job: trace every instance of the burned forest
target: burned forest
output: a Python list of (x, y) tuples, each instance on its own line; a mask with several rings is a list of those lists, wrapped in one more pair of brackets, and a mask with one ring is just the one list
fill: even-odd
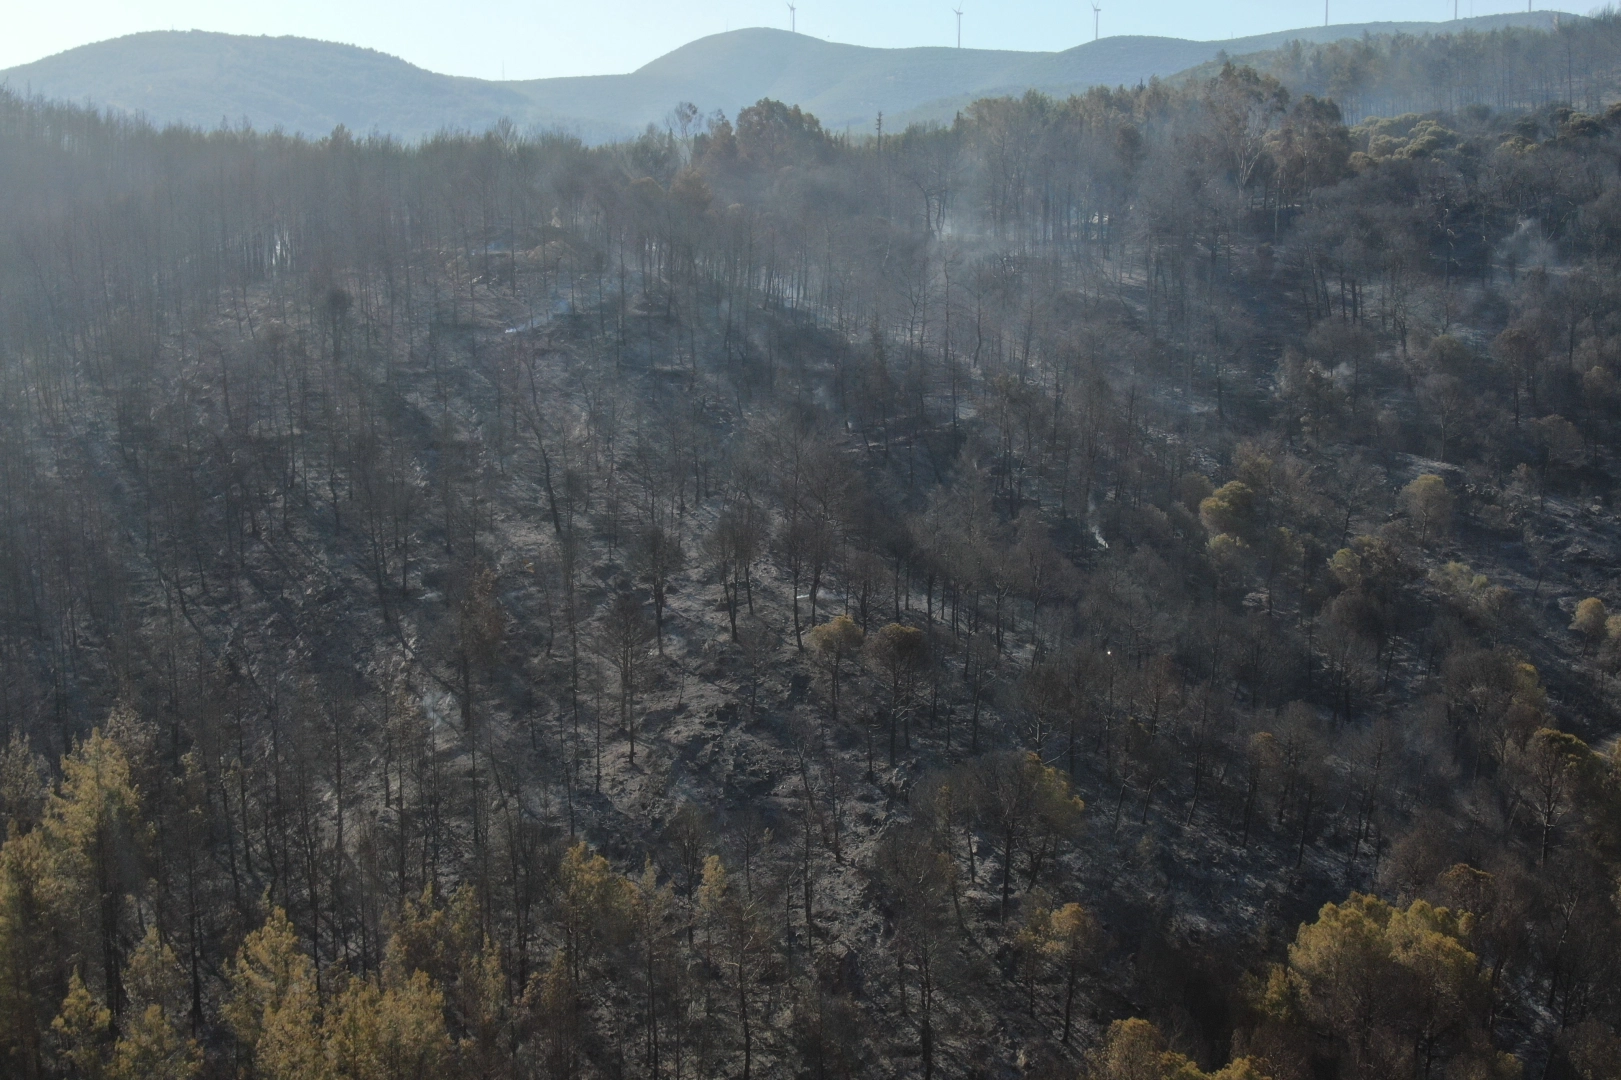
[[(508, 125), (419, 141), (168, 127), (0, 92), (0, 1074), (31, 1080), (284, 1080), (848, 1078), (1613, 1080), (1621, 1074), (1621, 530), (1621, 125), (1613, 48), (1567, 82), (1545, 79), (1430, 112), (1361, 117), (1293, 84), (1283, 61), (1055, 100), (1035, 94), (977, 101), (949, 125), (834, 133), (801, 109), (766, 99), (729, 117), (684, 103), (638, 139), (600, 146)], [(1598, 18), (1583, 42), (1617, 41), (1613, 17)], [(1412, 96), (1359, 83), (1364, 103)]]

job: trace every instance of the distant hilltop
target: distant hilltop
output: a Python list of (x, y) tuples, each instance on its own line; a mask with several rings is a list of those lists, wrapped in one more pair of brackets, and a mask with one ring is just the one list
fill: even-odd
[(1549, 29), (1568, 14), (1538, 11), (1440, 22), (1367, 23), (1305, 28), (1217, 42), (1137, 35), (1106, 38), (1057, 53), (941, 48), (881, 49), (834, 43), (777, 29), (746, 29), (699, 38), (627, 74), (501, 82), (436, 74), (374, 50), (295, 37), (248, 37), (198, 31), (140, 33), (77, 48), (0, 72), (0, 82), (15, 91), (141, 115), (158, 124), (175, 122), (204, 127), (240, 124), (318, 136), (341, 124), (359, 133), (381, 132), (412, 140), (449, 128), (481, 130), (505, 117), (522, 128), (564, 128), (593, 143), (624, 137), (663, 120), (680, 100), (731, 113), (765, 96), (800, 105), (820, 118), (829, 130), (868, 129), (879, 111), (898, 125), (917, 120), (947, 120), (972, 98), (1034, 89), (1062, 95), (1097, 85), (1132, 85), (1210, 62), (1224, 52), (1236, 56), (1273, 50), (1295, 40), (1320, 43), (1371, 34), (1431, 34), (1516, 27)]

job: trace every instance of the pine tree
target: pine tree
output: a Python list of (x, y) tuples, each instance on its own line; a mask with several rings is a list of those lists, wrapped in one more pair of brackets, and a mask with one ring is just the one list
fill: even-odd
[(578, 1073), (580, 1003), (565, 950), (559, 949), (554, 953), (546, 971), (536, 975), (526, 993), (525, 1002), (534, 1023), (543, 1033), (547, 1074), (553, 1080), (572, 1080)]
[(223, 1012), (240, 1044), (249, 1052), (257, 1080), (305, 1080), (322, 1075), (324, 1064), (316, 967), (299, 946), (298, 935), (282, 908), (275, 908), (262, 928), (248, 935), (228, 973), (232, 991)]
[(1428, 1074), (1434, 1060), (1475, 1051), (1471, 1033), (1484, 1018), (1488, 983), (1475, 955), (1464, 945), (1473, 927), (1473, 917), (1417, 900), (1403, 910), (1374, 897), (1354, 893), (1345, 904), (1325, 904), (1316, 922), (1302, 925), (1289, 949), (1288, 983), (1305, 1017), (1332, 1033), (1344, 1046), (1355, 1075), (1372, 1077), (1405, 1073)]
[(183, 1032), (181, 1022), (186, 1010), (185, 978), (173, 951), (159, 940), (155, 926), (151, 928), (132, 954), (124, 979), (130, 1005), (121, 1023), (122, 1033), (114, 1048), (108, 1080), (190, 1080), (200, 1073), (203, 1058), (198, 1043)]
[(49, 1002), (57, 996), (47, 988), (58, 979), (56, 950), (51, 943), (53, 919), (41, 889), (48, 875), (49, 855), (39, 829), (19, 836), (14, 817), (10, 837), (0, 850), (0, 1061), (11, 1074), (29, 1080), (43, 1076), (43, 1035), (52, 1018)]
[(425, 972), (417, 971), (387, 988), (370, 978), (352, 978), (327, 1010), (323, 1031), (327, 1076), (334, 1080), (428, 1080), (439, 1077), (452, 1060), (452, 1044), (445, 1025), (444, 995)]
[(74, 1080), (101, 1080), (106, 1074), (105, 1056), (112, 1025), (112, 1012), (91, 994), (77, 970), (70, 977), (68, 992), (51, 1026), (59, 1047), (58, 1056), (62, 1071)]
[(1096, 949), (1099, 930), (1095, 919), (1078, 903), (1068, 903), (1053, 913), (1048, 923), (1048, 933), (1042, 948), (1064, 980), (1064, 997), (1062, 1042), (1068, 1044), (1071, 1034), (1074, 1000), (1080, 976)]
[(729, 974), (736, 1010), (742, 1059), (742, 1077), (746, 1080), (752, 1075), (756, 1018), (753, 997), (769, 957), (769, 937), (756, 903), (742, 894), (732, 882), (719, 855), (709, 855), (705, 861), (702, 885), (699, 890), (699, 910), (705, 929), (705, 951), (710, 965)]
[(628, 894), (628, 882), (613, 872), (604, 856), (594, 854), (582, 843), (570, 848), (564, 855), (560, 869), (559, 894), (559, 917), (570, 978), (577, 988), (584, 976), (585, 965), (594, 959), (605, 945), (617, 937), (624, 928)]
[(1112, 1022), (1102, 1045), (1091, 1056), (1086, 1076), (1090, 1080), (1267, 1080), (1260, 1063), (1249, 1057), (1239, 1057), (1214, 1073), (1205, 1073), (1186, 1056), (1168, 1048), (1164, 1036), (1153, 1023), (1140, 1017)]
[(671, 884), (659, 885), (655, 868), (649, 860), (641, 878), (635, 881), (631, 901), (633, 934), (640, 961), (643, 1001), (644, 1041), (644, 1062), (649, 1076), (659, 1076), (661, 1056), (661, 1019), (666, 1026), (677, 1022), (680, 996), (675, 975), (674, 941), (671, 924), (675, 901)]
[(122, 747), (98, 729), (63, 758), (61, 787), (48, 800), (41, 828), (50, 858), (42, 892), (74, 942), (74, 962), (97, 972), (103, 1000), (116, 1018), (125, 1004), (120, 977), (124, 966), (126, 897), (140, 888), (143, 876), (139, 860), (150, 833), (141, 820), (141, 796), (132, 779), (130, 762)]
[(810, 635), (813, 648), (826, 665), (830, 675), (831, 709), (833, 721), (837, 722), (840, 696), (840, 679), (843, 659), (859, 652), (865, 640), (865, 635), (859, 626), (847, 615), (840, 615), (812, 629)]

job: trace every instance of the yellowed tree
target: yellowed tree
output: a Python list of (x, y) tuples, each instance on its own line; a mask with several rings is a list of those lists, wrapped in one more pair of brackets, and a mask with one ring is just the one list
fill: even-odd
[(872, 663), (883, 675), (890, 686), (889, 716), (889, 759), (892, 766), (895, 762), (898, 721), (911, 696), (911, 691), (928, 660), (928, 640), (921, 629), (891, 622), (873, 634), (867, 642), (867, 652)]
[(673, 888), (669, 883), (660, 886), (654, 864), (649, 860), (641, 877), (634, 882), (630, 905), (635, 945), (638, 955), (644, 1000), (644, 1062), (649, 1075), (659, 1075), (662, 1054), (661, 1027), (676, 1021), (680, 1010), (679, 990), (674, 977), (676, 962), (671, 926), (675, 903)]
[(565, 950), (559, 949), (554, 952), (546, 971), (536, 974), (526, 992), (524, 1004), (534, 1026), (543, 1033), (546, 1073), (553, 1080), (569, 1080), (576, 1075), (580, 1034), (580, 1003)]
[(1042, 763), (1032, 755), (1025, 760), (1032, 780), (1032, 812), (1024, 841), (1026, 888), (1036, 888), (1045, 867), (1064, 847), (1075, 839), (1082, 825), (1085, 803), (1075, 792), (1069, 776), (1058, 768)]
[(425, 971), (416, 971), (386, 986), (372, 978), (352, 978), (327, 1010), (322, 1034), (326, 1052), (327, 1076), (334, 1080), (427, 1080), (441, 1076), (452, 1060), (452, 1044), (445, 1025), (444, 996)]
[(1577, 794), (1585, 780), (1599, 770), (1599, 761), (1585, 742), (1577, 737), (1545, 726), (1533, 732), (1521, 746), (1510, 742), (1505, 760), (1506, 772), (1521, 798), (1534, 816), (1540, 832), (1539, 865), (1546, 864), (1555, 831), (1576, 806)]
[(1112, 1022), (1102, 1045), (1090, 1055), (1085, 1075), (1090, 1080), (1268, 1080), (1261, 1063), (1250, 1057), (1239, 1057), (1215, 1073), (1205, 1073), (1186, 1056), (1169, 1048), (1163, 1035), (1152, 1022), (1140, 1017)]
[(1071, 1035), (1074, 1001), (1080, 978), (1095, 952), (1100, 932), (1096, 921), (1084, 907), (1072, 901), (1051, 914), (1043, 950), (1063, 980), (1063, 1024), (1061, 1042), (1068, 1044)]
[(1445, 481), (1440, 475), (1426, 473), (1417, 477), (1402, 489), (1402, 503), (1417, 530), (1419, 545), (1426, 545), (1430, 539), (1443, 535), (1450, 529), (1454, 503), (1453, 497), (1447, 489)]
[(757, 1022), (754, 1005), (755, 989), (765, 974), (770, 958), (770, 941), (764, 917), (756, 902), (733, 884), (720, 856), (711, 855), (706, 858), (698, 899), (700, 915), (705, 931), (705, 952), (710, 963), (716, 968), (727, 972), (735, 1002), (741, 1053), (741, 1076), (746, 1080), (752, 1076), (754, 1048), (754, 1029)]
[(0, 750), (0, 833), (20, 835), (26, 834), (37, 825), (45, 803), (47, 789), (42, 773), (42, 760), (35, 755), (21, 729), (14, 729), (7, 743)]
[(321, 1038), (326, 1076), (335, 1080), (371, 1080), (382, 1073), (380, 1019), (381, 991), (375, 982), (366, 978), (353, 978), (335, 995), (324, 1012)]
[(39, 988), (49, 983), (57, 958), (50, 944), (55, 923), (43, 892), (51, 861), (40, 829), (20, 834), (14, 817), (10, 837), (0, 849), (0, 1057), (25, 1080), (35, 1080), (44, 1074), (43, 1037), (53, 1017), (53, 1006)]
[(463, 1070), (471, 1075), (490, 1076), (500, 1056), (503, 1037), (509, 1022), (506, 993), (506, 976), (501, 963), (499, 946), (484, 933), (483, 902), (474, 888), (464, 885), (453, 895), (449, 911), (453, 967), (443, 986), (449, 1013), (457, 1023), (456, 1053)]
[(443, 978), (453, 965), (450, 912), (436, 902), (433, 887), (429, 883), (417, 898), (405, 900), (386, 946), (384, 956), (384, 969), (401, 978), (413, 971), (426, 971), (436, 978)]
[(1000, 916), (1004, 919), (1011, 896), (1015, 855), (1022, 851), (1027, 855), (1027, 879), (1033, 887), (1045, 862), (1078, 827), (1085, 803), (1074, 794), (1067, 777), (1058, 770), (1046, 765), (1033, 753), (1011, 752), (986, 756), (975, 763), (972, 775), (974, 810), (980, 826), (995, 831), (1002, 851), (1002, 871)]
[(430, 888), (405, 904), (385, 950), (380, 993), (405, 986), (420, 972), (444, 998), (446, 1019), (461, 1070), (473, 1075), (491, 1075), (501, 1054), (501, 1043), (511, 1021), (506, 992), (506, 978), (495, 943), (482, 930), (482, 902), (476, 889), (464, 884), (451, 895), (447, 904), (436, 904)]
[(445, 1027), (443, 994), (423, 972), (415, 972), (405, 981), (385, 989), (381, 1001), (381, 1058), (385, 1066), (382, 1076), (388, 1080), (426, 1080), (440, 1076), (442, 1067), (450, 1060), (451, 1046)]
[(99, 992), (115, 1018), (122, 1012), (124, 998), (121, 981), (126, 943), (126, 898), (143, 884), (140, 860), (150, 832), (141, 820), (141, 796), (132, 778), (129, 759), (120, 745), (98, 729), (62, 758), (62, 779), (58, 791), (49, 796), (40, 830), (48, 857), (41, 886), (42, 895), (72, 942), (72, 961), (99, 975)]
[(101, 1080), (106, 1074), (106, 1058), (112, 1027), (112, 1012), (93, 996), (76, 969), (70, 977), (69, 989), (51, 1026), (58, 1045), (58, 1065), (64, 1073), (75, 1080)]
[(843, 660), (858, 653), (865, 640), (865, 635), (859, 626), (846, 615), (840, 615), (814, 628), (810, 634), (812, 647), (829, 671), (833, 720), (837, 721), (840, 696), (840, 679)]
[(1024, 900), (1024, 923), (1014, 936), (1013, 947), (1018, 974), (1025, 987), (1028, 1011), (1033, 1017), (1036, 1013), (1036, 988), (1044, 973), (1047, 961), (1045, 946), (1049, 937), (1052, 913), (1044, 895), (1037, 891)]
[(1601, 1021), (1589, 1020), (1570, 1028), (1559, 1036), (1567, 1058), (1581, 1080), (1621, 1080), (1621, 1039)]
[(1258, 527), (1259, 515), (1255, 490), (1243, 481), (1234, 480), (1217, 489), (1209, 496), (1200, 501), (1199, 508), (1201, 522), (1212, 536), (1228, 535), (1240, 540), (1248, 539)]
[(1585, 640), (1589, 648), (1594, 648), (1606, 638), (1608, 630), (1609, 614), (1603, 601), (1596, 597), (1587, 597), (1577, 604), (1572, 621), (1569, 628), (1582, 636)]
[(185, 1012), (185, 979), (173, 950), (161, 941), (153, 926), (132, 954), (123, 979), (130, 1004), (120, 1025), (122, 1031), (115, 1045), (109, 1075), (112, 1080), (190, 1080), (201, 1072), (203, 1058), (199, 1044), (182, 1029)]
[(1429, 1075), (1432, 1063), (1441, 1058), (1467, 1058), (1472, 1052), (1471, 1029), (1480, 1025), (1488, 984), (1474, 953), (1465, 946), (1474, 917), (1418, 900), (1402, 909), (1374, 897), (1354, 893), (1345, 904), (1325, 904), (1316, 922), (1302, 925), (1288, 953), (1288, 991), (1296, 996), (1302, 1016), (1343, 1043), (1353, 1076)]
[(476, 953), (471, 954), (463, 966), (457, 983), (455, 999), (462, 1032), (456, 1043), (456, 1052), (464, 1070), (477, 1075), (493, 1075), (504, 1052), (503, 1043), (511, 1023), (506, 974), (501, 963), (499, 947), (492, 941), (485, 939)]
[(1101, 1047), (1093, 1054), (1088, 1073), (1091, 1080), (1161, 1080), (1165, 1075), (1165, 1058), (1167, 1050), (1163, 1036), (1152, 1022), (1139, 1018), (1113, 1021)]
[(282, 908), (274, 908), (264, 926), (247, 936), (228, 970), (230, 993), (224, 1005), (224, 1016), (251, 1061), (255, 1080), (307, 1080), (324, 1075), (325, 1055), (322, 1039), (316, 967), (300, 947), (297, 934)]
[(558, 888), (558, 917), (569, 974), (577, 993), (587, 963), (596, 957), (605, 946), (619, 938), (627, 927), (627, 910), (630, 898), (628, 882), (612, 870), (604, 856), (593, 855), (584, 843), (573, 845), (565, 854), (560, 865)]
[(1600, 648), (1601, 670), (1605, 679), (1614, 674), (1621, 666), (1621, 614), (1609, 614), (1606, 620), (1605, 633)]

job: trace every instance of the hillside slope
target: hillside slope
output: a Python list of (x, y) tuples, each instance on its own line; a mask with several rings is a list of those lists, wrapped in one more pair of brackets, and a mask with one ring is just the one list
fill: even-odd
[(563, 126), (594, 142), (628, 134), (661, 120), (679, 100), (730, 113), (767, 95), (804, 106), (834, 130), (867, 126), (880, 111), (898, 120), (948, 119), (962, 103), (984, 94), (1035, 89), (1063, 93), (1099, 84), (1132, 84), (1208, 62), (1224, 51), (1236, 55), (1274, 49), (1291, 40), (1323, 42), (1371, 34), (1552, 25), (1553, 12), (1471, 18), (1451, 23), (1370, 23), (1308, 28), (1233, 40), (1201, 42), (1159, 37), (1112, 37), (1055, 53), (936, 48), (881, 49), (839, 44), (771, 29), (740, 30), (698, 39), (628, 74), (502, 82), (439, 75), (373, 50), (298, 38), (245, 37), (204, 32), (149, 32), (92, 44), (1, 72), (0, 81), (16, 91), (143, 114), (155, 121), (205, 126), (246, 121), (257, 128), (321, 135), (340, 123), (360, 132), (381, 131), (413, 140), (445, 128), (480, 129), (505, 116), (525, 128)]

